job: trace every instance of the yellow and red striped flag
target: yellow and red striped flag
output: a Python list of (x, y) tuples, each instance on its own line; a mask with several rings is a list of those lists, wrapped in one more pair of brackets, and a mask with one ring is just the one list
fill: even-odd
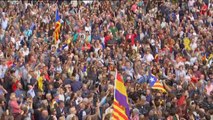
[(162, 91), (163, 92), (167, 92), (162, 83), (158, 80), (157, 80), (152, 87), (152, 89), (156, 89)]

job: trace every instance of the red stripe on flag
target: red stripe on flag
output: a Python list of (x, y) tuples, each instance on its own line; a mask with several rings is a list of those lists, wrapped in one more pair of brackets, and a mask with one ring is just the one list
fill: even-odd
[(164, 90), (164, 87), (160, 85), (155, 85), (152, 87), (163, 88)]
[(112, 116), (114, 119), (119, 120), (119, 117), (117, 116), (113, 113)]
[(123, 109), (123, 105), (122, 107), (118, 102), (115, 101), (112, 103), (121, 109)]
[(115, 108), (113, 108), (114, 112), (115, 112), (121, 117), (126, 120), (128, 120), (128, 117), (124, 114), (120, 112), (120, 111)]
[(59, 24), (57, 24), (56, 23), (55, 28), (58, 28), (59, 26)]
[(123, 83), (123, 82), (122, 78), (120, 74), (117, 74), (117, 78), (116, 79), (121, 82)]

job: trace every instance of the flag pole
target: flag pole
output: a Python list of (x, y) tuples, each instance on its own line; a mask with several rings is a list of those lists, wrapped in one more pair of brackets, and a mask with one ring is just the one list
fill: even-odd
[(114, 85), (114, 101), (115, 99), (115, 89), (117, 76), (118, 72), (117, 74), (117, 69), (115, 70), (116, 72), (115, 72)]

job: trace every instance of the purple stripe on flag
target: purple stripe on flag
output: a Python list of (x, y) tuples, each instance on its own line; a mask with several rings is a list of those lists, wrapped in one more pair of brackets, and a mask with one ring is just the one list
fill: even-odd
[(121, 105), (126, 108), (126, 113), (128, 117), (129, 115), (129, 106), (127, 102), (127, 96), (126, 96), (122, 94), (116, 89), (115, 90), (115, 98), (117, 102)]
[(127, 97), (119, 92), (116, 88), (115, 90), (115, 98), (119, 103), (121, 105), (125, 107), (128, 106), (127, 99)]

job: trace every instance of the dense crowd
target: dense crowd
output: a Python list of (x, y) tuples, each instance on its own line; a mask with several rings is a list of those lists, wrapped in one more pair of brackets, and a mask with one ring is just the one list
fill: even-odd
[[(211, 0), (124, 0), (110, 1), (106, 0), (96, 1), (64, 1), (60, 0), (56, 1), (11, 1), (7, 2), (2, 0), (0, 4), (0, 116), (1, 120), (106, 120), (110, 120), (112, 112), (113, 94), (113, 90), (116, 70), (121, 74), (126, 85), (130, 109), (130, 120), (213, 120), (213, 41), (212, 37), (213, 29), (213, 22), (212, 18), (213, 12)], [(150, 86), (150, 74), (154, 75), (163, 85), (167, 92), (153, 89)], [(61, 26), (59, 40), (55, 41), (53, 35), (55, 28), (55, 21), (56, 9), (59, 13)]]

